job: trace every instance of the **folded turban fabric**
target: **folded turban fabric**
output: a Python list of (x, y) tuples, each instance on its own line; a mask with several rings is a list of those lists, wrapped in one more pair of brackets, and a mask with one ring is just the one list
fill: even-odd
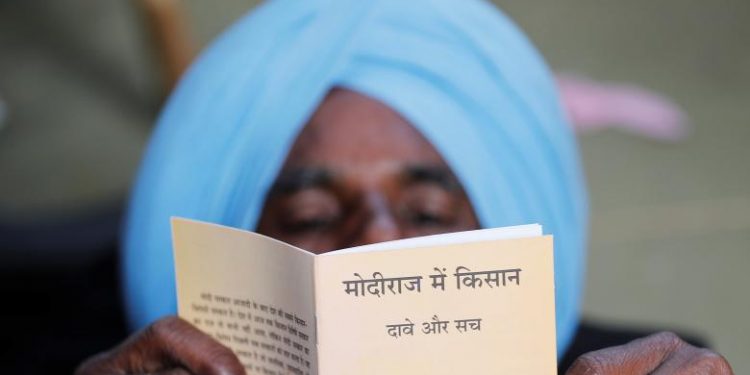
[(492, 5), (478, 0), (276, 0), (265, 3), (233, 25), (204, 52), (184, 76), (160, 116), (140, 170), (128, 214), (123, 257), (125, 297), (131, 326), (139, 327), (176, 310), (169, 216), (181, 216), (247, 229), (255, 228), (267, 193), (301, 127), (333, 86), (345, 87), (382, 101), (408, 119), (439, 151), (461, 181), (483, 228), (541, 222), (546, 233), (554, 234), (558, 353), (563, 353), (576, 331), (584, 277), (587, 222), (587, 200), (575, 141), (561, 109), (554, 82), (542, 58), (516, 26)]

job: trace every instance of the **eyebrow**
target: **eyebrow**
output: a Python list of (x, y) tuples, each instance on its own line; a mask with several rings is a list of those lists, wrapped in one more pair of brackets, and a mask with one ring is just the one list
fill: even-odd
[[(327, 169), (320, 167), (300, 167), (281, 171), (277, 179), (269, 192), (269, 195), (277, 195), (281, 194), (286, 195), (293, 194), (305, 189), (316, 188), (332, 188), (335, 184), (335, 178), (334, 173)], [(455, 191), (459, 189), (460, 185), (453, 173), (446, 167), (442, 166), (420, 165), (408, 165), (400, 173), (402, 181), (407, 184), (428, 183), (435, 184), (448, 191)]]
[(292, 194), (301, 190), (311, 188), (327, 188), (332, 186), (334, 181), (332, 173), (324, 168), (307, 167), (285, 170), (280, 173), (270, 191), (270, 195), (281, 194)]
[(407, 183), (431, 183), (436, 184), (448, 191), (454, 191), (458, 189), (460, 185), (456, 178), (448, 168), (443, 166), (412, 165), (407, 167), (404, 172), (404, 177)]

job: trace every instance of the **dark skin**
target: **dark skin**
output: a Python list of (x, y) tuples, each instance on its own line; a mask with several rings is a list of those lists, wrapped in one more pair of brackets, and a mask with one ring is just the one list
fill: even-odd
[(268, 198), (259, 222), (259, 232), (317, 253), (359, 245), (431, 234), (477, 229), (478, 225), (471, 206), (458, 181), (437, 151), (413, 128), (401, 117), (380, 103), (349, 91), (334, 90), (313, 116), (296, 141)]
[[(320, 106), (297, 139), (267, 200), (259, 221), (258, 232), (318, 253), (358, 245), (431, 234), (476, 229), (479, 225), (469, 201), (456, 178), (438, 152), (403, 118), (382, 103), (348, 90), (334, 89)], [(118, 347), (88, 359), (77, 371), (78, 375), (107, 374), (180, 374), (231, 375), (245, 374), (243, 366), (230, 350), (187, 322), (175, 317), (167, 317), (136, 333)], [(616, 374), (733, 374), (725, 358), (709, 350), (692, 347), (671, 333), (662, 333), (636, 340), (626, 345), (588, 353), (577, 360), (567, 373), (571, 375)]]

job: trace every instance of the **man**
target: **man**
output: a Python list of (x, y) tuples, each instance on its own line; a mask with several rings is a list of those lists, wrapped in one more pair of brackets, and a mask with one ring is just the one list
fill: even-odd
[[(206, 52), (183, 80), (164, 111), (143, 165), (130, 211), (125, 258), (127, 297), (133, 324), (141, 327), (174, 311), (168, 216), (177, 215), (248, 228), (316, 252), (367, 243), (442, 232), (536, 222), (555, 235), (556, 320), (559, 354), (562, 358), (579, 328), (578, 313), (583, 277), (586, 224), (586, 201), (575, 144), (560, 109), (554, 84), (539, 56), (513, 24), (489, 5), (479, 1), (428, 0), (359, 2), (343, 0), (296, 1), (281, 0), (266, 4), (236, 25)], [(112, 351), (90, 359), (78, 373), (149, 373), (240, 374), (243, 370), (235, 356), (222, 345), (177, 318), (162, 318)], [(571, 374), (596, 373), (732, 373), (727, 363), (716, 354), (689, 346), (671, 334), (661, 334), (585, 356), (570, 369)]]

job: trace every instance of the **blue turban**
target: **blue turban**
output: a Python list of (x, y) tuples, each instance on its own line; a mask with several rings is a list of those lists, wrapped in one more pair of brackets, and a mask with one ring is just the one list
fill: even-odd
[(563, 114), (551, 75), (540, 55), (516, 26), (493, 6), (478, 0), (273, 0), (261, 5), (222, 34), (193, 64), (168, 101), (152, 137), (135, 186), (128, 214), (123, 257), (125, 297), (131, 324), (138, 328), (164, 315), (176, 313), (175, 291), (169, 217), (174, 215), (249, 229), (255, 228), (266, 195), (301, 127), (333, 86), (348, 88), (379, 100), (404, 116), (436, 147), (462, 183), (483, 228), (540, 222), (546, 232), (555, 235), (556, 322), (559, 353), (566, 349), (577, 328), (585, 263), (587, 203), (575, 140)]

